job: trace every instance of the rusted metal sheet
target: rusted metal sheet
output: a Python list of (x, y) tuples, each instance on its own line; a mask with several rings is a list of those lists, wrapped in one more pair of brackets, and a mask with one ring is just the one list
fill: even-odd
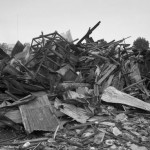
[(57, 119), (52, 112), (51, 104), (50, 103), (48, 99), (47, 95), (43, 95), (43, 96), (38, 97), (33, 101), (25, 105), (21, 105), (19, 108), (21, 113), (23, 124), (27, 133), (30, 133), (36, 130), (47, 131), (55, 131), (58, 125), (58, 123)]

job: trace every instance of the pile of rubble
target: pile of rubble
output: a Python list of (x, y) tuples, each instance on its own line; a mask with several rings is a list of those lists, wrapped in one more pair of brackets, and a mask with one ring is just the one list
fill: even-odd
[[(122, 150), (133, 149), (146, 150), (150, 148), (149, 140), (150, 136), (150, 108), (149, 99), (150, 97), (148, 72), (140, 70), (146, 69), (145, 63), (138, 63), (145, 60), (135, 53), (130, 45), (125, 43), (126, 38), (116, 41), (107, 42), (103, 40), (94, 41), (90, 35), (100, 23), (99, 21), (93, 28), (89, 29), (85, 36), (78, 41), (72, 41), (70, 33), (65, 37), (56, 32), (44, 35), (43, 32), (39, 37), (33, 38), (31, 45), (24, 46), (18, 41), (13, 49), (11, 56), (8, 56), (1, 48), (0, 55), (0, 90), (1, 88), (0, 98), (1, 102), (0, 107), (0, 127), (4, 129), (11, 128), (8, 132), (13, 134), (10, 139), (10, 135), (4, 140), (0, 136), (0, 145), (3, 145), (2, 149), (62, 149), (85, 149), (96, 150), (101, 149), (114, 150)], [(33, 134), (38, 131), (40, 135)]]

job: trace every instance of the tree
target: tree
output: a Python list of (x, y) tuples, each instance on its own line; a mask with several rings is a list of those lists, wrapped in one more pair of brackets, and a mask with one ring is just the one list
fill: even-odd
[(149, 46), (149, 42), (144, 38), (142, 37), (138, 37), (133, 43), (134, 48), (137, 50), (143, 52), (141, 51), (145, 51), (148, 50)]

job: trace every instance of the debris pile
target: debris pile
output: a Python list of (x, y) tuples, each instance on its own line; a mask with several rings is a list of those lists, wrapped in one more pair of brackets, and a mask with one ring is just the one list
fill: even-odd
[[(44, 35), (43, 33), (38, 37), (32, 39), (31, 45), (24, 45), (18, 41), (13, 50), (11, 56), (6, 54), (0, 49), (0, 87), (1, 91), (0, 96), (1, 100), (0, 109), (0, 127), (9, 127), (15, 131), (19, 136), (0, 142), (4, 149), (82, 149), (88, 149), (92, 150), (101, 149), (106, 149), (110, 150), (115, 149), (127, 149), (136, 150), (134, 149), (146, 150), (150, 148), (149, 140), (150, 136), (150, 127), (149, 80), (148, 76), (141, 75), (141, 57), (134, 53), (133, 49), (130, 45), (125, 43), (125, 39), (129, 37), (116, 41), (107, 42), (102, 39), (95, 41), (90, 35), (100, 23), (99, 21), (93, 28), (89, 29), (85, 36), (77, 42), (72, 40), (70, 32), (65, 36), (56, 32)], [(40, 132), (40, 136), (29, 137), (36, 131)], [(23, 133), (26, 137), (24, 138), (20, 137)]]

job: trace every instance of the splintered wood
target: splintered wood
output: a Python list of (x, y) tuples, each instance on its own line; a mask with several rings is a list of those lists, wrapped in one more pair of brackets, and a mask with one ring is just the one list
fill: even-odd
[(110, 64), (110, 65), (107, 70), (106, 73), (97, 83), (99, 86), (109, 75), (110, 77), (110, 75), (112, 72), (113, 71), (118, 67), (116, 65)]
[[(150, 59), (150, 50), (144, 48), (144, 51), (135, 48), (129, 44), (125, 44), (123, 39), (116, 41), (115, 40), (108, 42), (103, 39), (99, 39), (98, 41), (94, 41), (90, 35), (100, 23), (99, 21), (95, 26), (89, 29), (87, 33), (76, 43), (72, 40), (70, 31), (62, 35), (57, 32), (41, 35), (32, 39), (31, 45), (25, 46), (18, 41), (9, 57), (1, 48), (0, 51), (0, 104), (0, 127), (11, 127), (16, 130), (21, 130), (20, 124), (23, 124), (24, 130), (28, 133), (35, 131), (47, 131), (43, 135), (48, 137), (40, 139), (31, 139), (24, 144), (25, 141), (20, 142), (18, 146), (13, 148), (14, 149), (86, 149), (113, 149), (117, 150), (122, 149), (143, 150), (147, 150), (143, 145), (150, 149), (150, 115), (148, 111), (150, 111), (150, 103), (145, 103), (150, 100)], [(42, 141), (49, 141), (43, 144)], [(0, 139), (1, 145), (3, 140)], [(12, 144), (9, 141), (8, 145)]]

